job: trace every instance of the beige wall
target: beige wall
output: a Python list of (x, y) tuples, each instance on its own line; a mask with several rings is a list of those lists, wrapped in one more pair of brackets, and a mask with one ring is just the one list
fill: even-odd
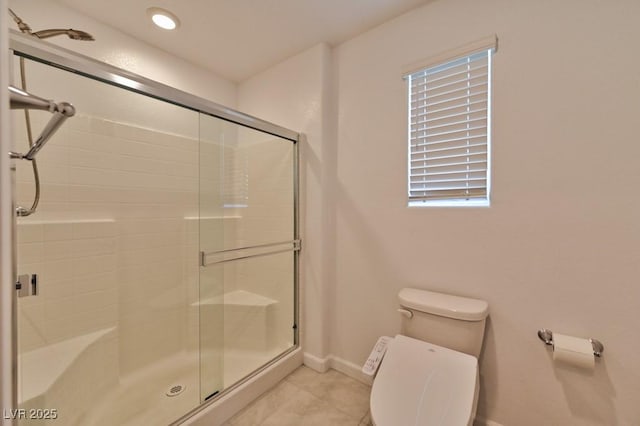
[[(640, 203), (633, 194), (640, 179), (636, 158), (640, 155), (633, 124), (640, 106), (639, 61), (633, 53), (640, 34), (635, 19), (640, 13), (637, 1), (573, 1), (551, 2), (446, 0), (433, 2), (361, 35), (333, 49), (334, 110), (325, 115), (328, 58), (312, 48), (239, 85), (239, 108), (310, 134), (303, 151), (305, 218), (303, 255), (306, 329), (305, 352), (355, 375), (379, 335), (399, 332), (396, 292), (405, 285), (488, 299), (491, 311), (481, 366), (481, 392), (479, 416), (507, 425), (573, 424), (628, 425), (640, 423), (637, 324), (640, 290), (634, 281), (639, 271)], [(493, 33), (499, 35), (499, 49), (494, 58), (493, 188), (491, 208), (406, 208), (406, 89), (401, 77), (404, 66)], [(535, 336), (541, 326), (563, 333), (601, 339), (607, 348), (593, 375), (561, 372), (553, 366), (548, 349)], [(337, 121), (337, 137), (320, 125)]]
[[(481, 365), (482, 393), (478, 414), (506, 425), (575, 424), (637, 424), (640, 420), (637, 402), (640, 398), (637, 315), (640, 305), (640, 288), (635, 281), (640, 271), (639, 236), (640, 203), (633, 190), (640, 182), (637, 159), (640, 154), (634, 123), (640, 103), (639, 59), (633, 53), (640, 33), (635, 17), (640, 16), (640, 4), (633, 1), (572, 1), (550, 2), (441, 0), (394, 20), (339, 46), (336, 50), (339, 118), (336, 199), (336, 290), (332, 350), (335, 355), (357, 363), (364, 361), (377, 335), (397, 332), (396, 292), (407, 285), (488, 299), (491, 313)], [(500, 47), (494, 58), (493, 97), (493, 191), (491, 208), (406, 208), (406, 96), (401, 74), (405, 65), (491, 34), (498, 33)], [(541, 326), (566, 334), (602, 339), (607, 349), (593, 376), (563, 374), (553, 367), (547, 349), (535, 336)]]

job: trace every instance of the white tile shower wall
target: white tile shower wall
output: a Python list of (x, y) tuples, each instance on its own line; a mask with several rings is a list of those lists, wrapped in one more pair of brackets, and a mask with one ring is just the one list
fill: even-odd
[[(237, 248), (292, 239), (293, 196), (292, 153), (291, 143), (250, 129), (240, 128), (221, 121), (204, 118), (201, 122), (201, 198), (200, 245), (205, 252)], [(276, 347), (284, 348), (292, 344), (293, 292), (292, 258), (282, 267), (282, 260), (270, 256), (209, 266), (201, 271), (201, 295), (203, 300), (225, 300), (224, 310), (217, 309), (214, 304), (201, 311), (202, 325), (201, 333), (207, 344), (205, 367), (215, 366), (218, 352), (214, 346), (223, 344), (226, 355), (240, 351), (260, 359), (265, 359), (262, 355), (273, 352)], [(242, 179), (248, 189), (248, 198), (244, 206), (230, 207), (224, 190), (232, 187), (226, 181), (229, 170), (235, 171), (234, 179)], [(265, 297), (278, 302), (260, 309), (251, 301)], [(224, 342), (216, 340), (215, 326), (224, 320)], [(247, 298), (235, 298), (239, 294), (245, 294)]]
[(260, 244), (291, 240), (293, 235), (293, 144), (289, 141), (277, 138), (270, 138), (265, 141), (241, 147), (247, 152), (248, 164), (248, 179), (249, 197), (246, 209), (241, 209), (242, 219), (238, 226), (238, 241), (242, 244)]
[[(238, 317), (238, 312), (243, 312), (249, 316), (253, 315), (256, 320), (254, 325), (245, 320), (245, 328), (262, 329), (264, 320), (270, 325), (263, 333), (261, 346), (266, 352), (270, 353), (283, 350), (293, 345), (293, 288), (294, 282), (292, 253), (282, 253), (273, 255), (250, 259), (239, 266), (238, 287), (243, 291), (273, 300), (273, 304), (261, 308), (260, 316), (256, 315), (256, 310), (249, 305), (242, 311), (235, 307), (228, 309), (225, 305), (225, 321)], [(235, 338), (233, 347), (247, 347), (247, 344), (239, 343), (243, 338), (238, 334), (231, 334), (229, 338)], [(225, 328), (233, 326), (230, 324)]]
[[(222, 120), (207, 116), (203, 116), (200, 121), (200, 213), (198, 241), (200, 250), (208, 253), (237, 247), (236, 243), (237, 237), (236, 231), (237, 223), (240, 218), (233, 209), (225, 208), (224, 188), (225, 162), (229, 157), (225, 153), (228, 143), (232, 144), (237, 138), (237, 126)], [(198, 268), (197, 264), (193, 265), (192, 274), (200, 278), (199, 294), (200, 298), (199, 311), (194, 310), (194, 315), (200, 316), (200, 344), (201, 390), (203, 398), (220, 389), (226, 384), (223, 369), (227, 370), (224, 360), (227, 349), (234, 343), (225, 340), (226, 331), (233, 322), (225, 318), (224, 294), (236, 290), (237, 263), (229, 262), (221, 264), (213, 264), (203, 268)], [(192, 232), (198, 232), (198, 221), (192, 221)]]
[[(117, 329), (109, 328), (101, 331), (65, 341), (37, 351), (32, 351), (22, 365), (20, 407), (26, 409), (57, 408), (58, 418), (49, 420), (32, 418), (19, 423), (24, 426), (65, 424), (70, 426), (88, 424), (83, 420), (84, 412), (77, 408), (91, 406), (97, 398), (110, 390), (118, 382), (118, 348)], [(67, 361), (69, 365), (59, 365)], [(30, 381), (28, 387), (24, 380)], [(25, 378), (24, 374), (30, 376)]]
[(116, 256), (117, 239), (114, 220), (95, 220), (91, 221), (34, 221), (19, 223), (17, 236), (18, 244), (19, 274), (36, 273), (39, 279), (40, 295), (19, 299), (19, 318), (21, 351), (29, 351), (53, 343), (100, 329), (115, 326), (118, 314)]
[[(248, 160), (248, 202), (246, 208), (240, 209), (242, 215), (237, 224), (238, 246), (256, 245), (293, 240), (293, 144), (289, 141), (264, 135), (252, 135), (257, 141), (248, 143), (249, 138), (242, 140), (241, 149), (247, 153), (237, 158)], [(237, 288), (272, 299), (278, 302), (270, 307), (269, 314), (273, 328), (270, 332), (268, 350), (285, 349), (293, 344), (293, 256), (290, 252), (251, 259), (238, 263)]]
[[(198, 216), (198, 140), (192, 138), (86, 116), (78, 116), (68, 121), (38, 156), (42, 185), (42, 199), (37, 215), (19, 220), (19, 271), (40, 274), (42, 295), (21, 300), (21, 349), (25, 351), (115, 324), (119, 332), (119, 366), (122, 376), (173, 353), (197, 348), (197, 319), (187, 320), (189, 303), (198, 296), (197, 276), (190, 275), (188, 264), (197, 265), (198, 250), (190, 240), (186, 217)], [(20, 164), (17, 173), (18, 203), (25, 205), (30, 203), (33, 185), (31, 170)]]

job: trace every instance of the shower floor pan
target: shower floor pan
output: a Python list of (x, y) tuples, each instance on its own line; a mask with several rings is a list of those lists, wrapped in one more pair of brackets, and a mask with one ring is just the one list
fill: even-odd
[[(59, 412), (59, 420), (20, 422), (21, 426), (56, 424), (91, 426), (132, 426), (170, 423), (197, 407), (204, 395), (219, 389), (200, 390), (208, 383), (201, 381), (201, 355), (196, 351), (184, 351), (155, 362), (130, 374), (121, 376), (118, 367), (118, 329), (114, 327), (66, 340), (23, 354), (21, 358), (21, 408), (56, 407)], [(269, 332), (271, 310), (277, 305), (277, 301), (254, 293), (238, 290), (216, 298), (206, 299), (191, 306), (200, 308), (225, 309), (225, 339), (220, 368), (224, 388), (231, 386), (291, 347), (292, 343), (275, 344)], [(182, 390), (169, 397), (166, 393), (177, 384)], [(244, 335), (242, 329), (259, 335)]]

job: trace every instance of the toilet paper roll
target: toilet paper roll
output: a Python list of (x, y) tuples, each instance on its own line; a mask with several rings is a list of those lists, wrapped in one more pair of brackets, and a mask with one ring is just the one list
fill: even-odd
[(562, 364), (569, 365), (588, 370), (593, 370), (595, 365), (593, 348), (589, 340), (555, 333), (553, 333), (553, 358), (554, 362)]

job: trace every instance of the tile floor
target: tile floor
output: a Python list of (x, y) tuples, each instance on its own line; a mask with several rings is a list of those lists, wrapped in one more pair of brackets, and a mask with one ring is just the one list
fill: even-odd
[(372, 426), (369, 414), (369, 405), (370, 387), (334, 370), (330, 370), (324, 374), (318, 373), (308, 367), (302, 366), (288, 376), (277, 385), (228, 421), (227, 425), (232, 426), (354, 426)]

